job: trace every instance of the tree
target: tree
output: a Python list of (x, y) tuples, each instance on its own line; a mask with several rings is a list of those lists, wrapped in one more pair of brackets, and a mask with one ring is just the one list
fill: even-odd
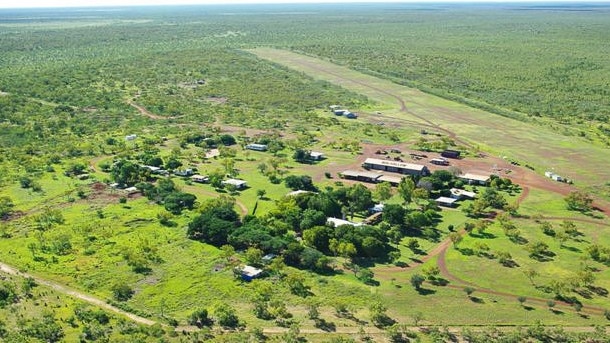
[(373, 203), (372, 199), (372, 195), (371, 191), (362, 184), (358, 183), (349, 188), (347, 194), (347, 200), (349, 208), (354, 211), (364, 211), (371, 207)]
[(475, 290), (474, 288), (470, 287), (466, 287), (465, 286), (464, 291), (467, 295), (470, 298), (472, 294)]
[(525, 276), (526, 276), (532, 285), (535, 285), (534, 280), (534, 278), (538, 276), (540, 274), (535, 270), (530, 268), (524, 271)]
[(208, 310), (206, 309), (199, 309), (195, 311), (188, 317), (188, 321), (189, 325), (194, 325), (198, 327), (198, 328), (202, 328), (204, 326), (210, 326), (212, 323), (211, 319), (208, 316)]
[(219, 326), (230, 328), (236, 328), (239, 324), (239, 320), (236, 313), (235, 309), (229, 305), (225, 303), (218, 303), (214, 308), (214, 316)]
[(175, 215), (181, 214), (182, 210), (186, 208), (190, 210), (193, 209), (196, 199), (197, 199), (195, 195), (189, 193), (177, 192), (173, 192), (165, 197), (163, 201), (165, 209)]
[(413, 286), (415, 290), (420, 291), (421, 289), (421, 287), (425, 280), (425, 279), (426, 278), (419, 274), (415, 274), (411, 277), (410, 282), (412, 286)]
[(56, 342), (60, 342), (64, 337), (64, 332), (60, 325), (57, 322), (53, 315), (49, 313), (44, 313), (41, 319), (36, 319), (31, 322), (28, 326), (23, 329), (23, 333), (28, 336), (36, 338), (44, 342), (52, 343)]
[(372, 303), (369, 307), (369, 312), (371, 317), (371, 321), (375, 326), (380, 327), (387, 327), (392, 325), (396, 322), (386, 314), (387, 308), (383, 303), (377, 301)]
[(0, 196), (0, 219), (4, 219), (12, 213), (14, 205), (12, 200), (10, 197), (6, 196), (2, 196), (1, 198)]
[(404, 177), (399, 184), (397, 189), (398, 193), (403, 199), (406, 204), (408, 204), (412, 201), (412, 197), (414, 189), (415, 189), (415, 184), (411, 177)]
[(564, 199), (566, 203), (568, 211), (569, 210), (583, 212), (590, 212), (592, 209), (592, 204), (593, 200), (590, 195), (584, 192), (580, 191), (573, 191)]
[(449, 235), (449, 239), (450, 239), (456, 249), (457, 249), (459, 244), (463, 239), (463, 238), (459, 233), (455, 232), (451, 232)]
[(301, 163), (305, 163), (309, 161), (310, 157), (310, 153), (307, 151), (303, 149), (297, 148), (294, 153), (293, 155), (293, 159), (298, 162)]
[(258, 189), (256, 192), (258, 199), (263, 199), (266, 194), (266, 190), (264, 189)]
[(388, 182), (380, 182), (382, 183), (378, 183), (375, 187), (374, 195), (377, 200), (381, 202), (385, 201), (389, 199), (393, 196), (393, 191), (390, 183)]
[(305, 285), (305, 279), (301, 274), (291, 273), (286, 277), (285, 281), (291, 293), (303, 297), (309, 296), (309, 287)]
[(521, 306), (523, 306), (527, 299), (525, 296), (519, 296), (517, 299)]
[(244, 255), (244, 258), (246, 262), (250, 265), (257, 266), (261, 266), (262, 264), (263, 251), (255, 247), (249, 247), (246, 251)]
[(112, 289), (114, 299), (118, 301), (127, 301), (133, 296), (134, 292), (132, 288), (126, 284), (124, 283), (116, 283), (112, 286), (111, 291)]

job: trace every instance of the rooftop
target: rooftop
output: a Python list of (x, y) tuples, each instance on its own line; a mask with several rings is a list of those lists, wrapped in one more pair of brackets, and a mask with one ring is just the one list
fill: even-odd
[(342, 175), (350, 177), (355, 177), (355, 178), (359, 177), (363, 177), (373, 179), (377, 179), (384, 175), (379, 173), (366, 171), (361, 171), (347, 170), (340, 173), (342, 174)]
[(459, 178), (463, 179), (472, 180), (476, 181), (485, 182), (489, 181), (490, 177), (490, 175), (483, 175), (471, 173), (466, 173), (459, 176)]
[(373, 164), (386, 166), (399, 168), (404, 169), (421, 171), (424, 170), (425, 166), (423, 165), (416, 164), (389, 160), (385, 160), (373, 158), (367, 158), (364, 162), (364, 164)]
[(328, 219), (327, 217), (327, 223), (331, 223), (336, 227), (343, 225), (347, 225), (358, 226), (362, 226), (362, 224), (360, 223), (355, 223), (345, 220), (342, 219), (329, 217)]

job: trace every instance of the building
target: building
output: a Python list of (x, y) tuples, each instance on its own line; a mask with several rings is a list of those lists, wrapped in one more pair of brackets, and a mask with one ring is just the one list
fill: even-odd
[(132, 141), (136, 139), (137, 137), (137, 135), (133, 134), (125, 136), (125, 140), (128, 141)]
[(309, 154), (310, 159), (316, 161), (317, 161), (321, 160), (325, 158), (324, 154), (320, 152), (311, 151)]
[(335, 115), (340, 116), (344, 115), (346, 112), (350, 112), (348, 110), (342, 109), (334, 109), (333, 112)]
[(345, 220), (342, 219), (329, 217), (328, 219), (327, 217), (327, 224), (337, 227), (343, 225), (350, 225), (356, 227), (362, 226), (364, 224), (360, 223), (355, 223)]
[(455, 207), (456, 205), (457, 199), (448, 197), (440, 197), (436, 199), (435, 198), (435, 202), (440, 206), (449, 207)]
[(245, 281), (249, 282), (256, 278), (260, 277), (262, 275), (263, 271), (262, 269), (256, 268), (252, 266), (246, 265), (241, 269), (241, 278)]
[(186, 169), (182, 170), (177, 170), (173, 172), (175, 176), (176, 175), (179, 176), (186, 177), (194, 175), (194, 171), (191, 169)]
[(300, 196), (298, 195), (313, 193), (313, 192), (305, 190), (298, 190), (287, 193), (287, 196), (292, 196), (290, 197), (296, 196)]
[(339, 105), (330, 105), (329, 108), (332, 112), (333, 111), (337, 109), (340, 109), (341, 106)]
[(555, 173), (550, 171), (546, 171), (545, 174), (545, 176), (555, 181), (561, 182), (565, 182), (565, 179), (561, 176)]
[(372, 213), (376, 213), (383, 212), (384, 206), (384, 204), (382, 203), (378, 204), (377, 204), (370, 208), (369, 207), (369, 212)]
[(444, 150), (441, 154), (442, 157), (449, 158), (459, 159), (460, 157), (461, 152), (460, 151), (452, 150)]
[(224, 185), (229, 185), (233, 186), (237, 189), (243, 189), (247, 187), (247, 182), (243, 180), (235, 179), (229, 179), (221, 182), (223, 186)]
[(437, 165), (440, 165), (445, 166), (449, 165), (449, 161), (444, 158), (435, 158), (431, 160), (430, 159), (430, 163)]
[(403, 177), (394, 176), (386, 175), (382, 175), (381, 177), (376, 180), (379, 182), (387, 182), (394, 186), (395, 186), (399, 185), (403, 178)]
[(422, 176), (429, 175), (429, 171), (427, 167), (423, 165), (409, 163), (389, 160), (384, 160), (372, 158), (367, 158), (363, 164), (363, 168), (368, 169), (380, 170), (385, 171), (409, 175)]
[(267, 151), (268, 147), (268, 146), (264, 144), (260, 144), (252, 143), (251, 144), (247, 144), (245, 147), (246, 149), (258, 151)]
[(355, 113), (347, 111), (347, 112), (344, 113), (344, 116), (349, 119), (357, 119), (358, 117), (359, 116)]
[(208, 176), (204, 176), (196, 174), (198, 175), (192, 175), (191, 180), (194, 182), (201, 183), (205, 183), (209, 182), (209, 178)]
[(360, 181), (373, 183), (377, 183), (378, 181), (383, 175), (380, 173), (364, 171), (359, 171), (347, 170), (340, 173), (340, 174), (342, 178)]
[(474, 184), (485, 185), (489, 183), (491, 175), (483, 175), (471, 173), (464, 173), (466, 174), (459, 175), (458, 178), (459, 178), (466, 181), (470, 184)]
[(451, 188), (450, 193), (451, 191), (451, 198), (458, 199), (456, 200), (469, 199), (473, 199), (476, 197), (476, 193), (460, 189), (455, 188)]

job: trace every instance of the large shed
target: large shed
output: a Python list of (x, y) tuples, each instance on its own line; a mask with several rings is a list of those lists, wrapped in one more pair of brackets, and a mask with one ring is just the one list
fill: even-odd
[(430, 174), (429, 170), (426, 166), (417, 164), (387, 160), (378, 159), (374, 158), (367, 158), (364, 162), (362, 166), (366, 169), (371, 169), (397, 173), (409, 175), (420, 176), (425, 176)]

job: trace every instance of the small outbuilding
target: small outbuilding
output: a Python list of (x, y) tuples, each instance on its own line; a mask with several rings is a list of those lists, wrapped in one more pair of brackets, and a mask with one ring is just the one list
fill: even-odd
[(125, 136), (125, 140), (128, 141), (132, 141), (136, 139), (137, 137), (137, 135), (133, 134)]
[(224, 185), (231, 185), (235, 187), (237, 189), (243, 189), (247, 187), (247, 182), (243, 180), (235, 179), (229, 179), (221, 182), (223, 186)]
[(309, 154), (310, 159), (315, 161), (319, 161), (325, 158), (324, 154), (320, 152), (312, 151)]
[(470, 184), (473, 184), (486, 185), (490, 182), (491, 175), (485, 175), (470, 173), (464, 173), (466, 174), (459, 175), (458, 178), (459, 178), (466, 181)]
[(449, 207), (455, 207), (456, 205), (457, 199), (448, 197), (440, 197), (436, 199), (435, 198), (435, 202), (440, 206)]
[(330, 217), (328, 218), (327, 219), (327, 224), (337, 227), (343, 225), (350, 225), (356, 227), (362, 226), (364, 224), (360, 223), (356, 223), (341, 219), (337, 218)]
[(459, 159), (461, 154), (461, 152), (456, 150), (443, 150), (445, 151), (441, 152), (441, 156), (447, 158)]
[(444, 158), (433, 158), (435, 159), (431, 159), (430, 162), (432, 164), (438, 165), (445, 166), (449, 165), (449, 161)]
[(246, 145), (245, 148), (249, 150), (260, 151), (266, 151), (268, 150), (268, 146), (264, 144), (260, 144), (252, 143)]
[(467, 199), (473, 199), (476, 197), (476, 193), (456, 188), (451, 188), (450, 190), (451, 194), (451, 198), (458, 199), (456, 200)]
[(258, 268), (253, 267), (253, 266), (246, 265), (242, 268), (241, 273), (241, 278), (245, 281), (249, 282), (256, 278), (260, 277), (263, 273), (263, 270)]
[(191, 180), (194, 182), (201, 183), (205, 183), (209, 182), (209, 178), (208, 176), (198, 175), (199, 174), (191, 176)]

